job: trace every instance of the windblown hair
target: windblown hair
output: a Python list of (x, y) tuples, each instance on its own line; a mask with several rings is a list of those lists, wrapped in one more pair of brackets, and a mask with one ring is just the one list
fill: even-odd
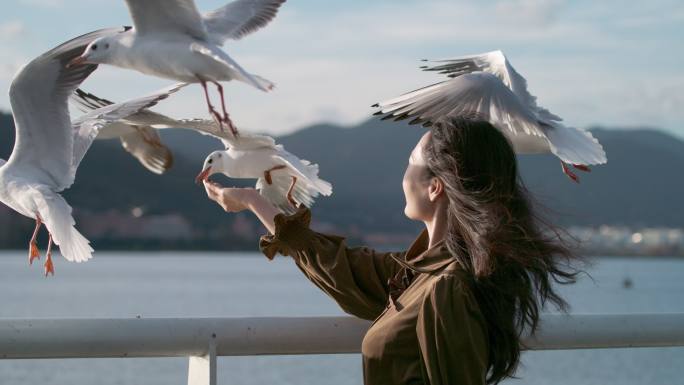
[(578, 272), (570, 265), (576, 258), (565, 245), (556, 229), (542, 221), (534, 214), (526, 191), (518, 175), (516, 157), (511, 145), (502, 133), (486, 121), (469, 118), (459, 118), (435, 124), (431, 127), (431, 137), (423, 149), (430, 175), (438, 178), (444, 183), (444, 191), (448, 200), (448, 232), (445, 242), (450, 252), (469, 274), (469, 286), (486, 320), (489, 345), (487, 384), (496, 384), (508, 377), (513, 377), (520, 360), (522, 332), (535, 332), (538, 323), (540, 311), (548, 301), (564, 311), (568, 305), (554, 289), (553, 283), (574, 283)]

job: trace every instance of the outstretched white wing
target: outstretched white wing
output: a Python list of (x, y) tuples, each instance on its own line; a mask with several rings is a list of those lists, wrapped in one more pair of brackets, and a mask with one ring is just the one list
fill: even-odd
[[(276, 144), (274, 139), (271, 136), (246, 133), (241, 133), (236, 139), (229, 130), (223, 129), (213, 120), (201, 119), (182, 119), (178, 120), (162, 114), (157, 113), (148, 109), (144, 109), (134, 114), (128, 116), (118, 122), (131, 126), (138, 127), (148, 127), (156, 129), (190, 129), (198, 132), (202, 134), (212, 136), (222, 141), (224, 147), (239, 150), (249, 150), (266, 147), (275, 148)], [(114, 104), (113, 102), (82, 90), (78, 89), (71, 97), (72, 102), (82, 111), (88, 113), (97, 109)]]
[(89, 64), (66, 68), (67, 63), (82, 53), (86, 46), (99, 37), (108, 36), (124, 30), (120, 29), (103, 29), (75, 38), (49, 51), (33, 60), (16, 75), (10, 88), (10, 99), (15, 120), (16, 132), (16, 140), (14, 149), (7, 166), (21, 167), (32, 172), (39, 181), (58, 190), (62, 189), (69, 185), (74, 145), (74, 136), (68, 108), (68, 97), (98, 66)]
[(228, 4), (204, 15), (204, 21), (210, 37), (215, 44), (222, 45), (227, 39), (239, 39), (267, 25), (277, 14), (279, 7), (287, 0), (235, 0)]
[(436, 65), (420, 67), (426, 71), (435, 71), (441, 74), (445, 74), (449, 77), (454, 78), (469, 73), (479, 71), (492, 73), (498, 77), (524, 104), (537, 113), (539, 119), (549, 122), (552, 121), (563, 121), (560, 117), (537, 105), (537, 98), (528, 91), (526, 79), (516, 71), (505, 56), (502, 51), (497, 50), (481, 54), (465, 56), (451, 59), (435, 60), (431, 62)]
[(187, 34), (201, 40), (206, 40), (208, 36), (203, 22), (202, 17), (197, 9), (193, 0), (125, 0), (132, 18), (135, 30), (137, 35), (166, 34)]
[(488, 121), (503, 132), (509, 139), (517, 153), (537, 153), (550, 151), (567, 163), (589, 165), (606, 163), (605, 153), (599, 142), (587, 131), (565, 126), (555, 121), (544, 122), (493, 74), (486, 72), (471, 72), (406, 94), (394, 99), (376, 104), (381, 110), (375, 114), (384, 115), (383, 119), (401, 120), (411, 118), (411, 124), (421, 124), (428, 126), (437, 123), (449, 124), (450, 119), (460, 117), (477, 117)]
[(429, 125), (456, 117), (475, 116), (486, 119), (498, 128), (511, 135), (525, 134), (541, 137), (545, 137), (536, 117), (496, 76), (485, 72), (477, 72), (467, 74), (408, 93), (394, 99), (381, 102), (376, 105), (381, 110), (375, 114), (386, 115), (383, 119), (403, 120), (408, 118), (412, 118), (411, 124), (419, 124)]
[(134, 99), (125, 102), (112, 104), (93, 111), (81, 117), (73, 122), (74, 131), (73, 150), (69, 179), (64, 182), (71, 186), (74, 180), (77, 168), (85, 154), (102, 127), (130, 116), (155, 105), (160, 101), (166, 98), (186, 85), (185, 83), (180, 83), (157, 91), (149, 95)]

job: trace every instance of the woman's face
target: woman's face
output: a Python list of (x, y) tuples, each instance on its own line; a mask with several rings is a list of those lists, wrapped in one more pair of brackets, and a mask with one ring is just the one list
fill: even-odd
[(423, 153), (423, 149), (430, 136), (430, 131), (422, 137), (413, 150), (410, 155), (408, 165), (403, 178), (402, 185), (405, 196), (406, 204), (404, 211), (406, 216), (410, 219), (424, 221), (430, 220), (434, 214), (434, 205), (430, 198), (430, 189), (431, 177)]

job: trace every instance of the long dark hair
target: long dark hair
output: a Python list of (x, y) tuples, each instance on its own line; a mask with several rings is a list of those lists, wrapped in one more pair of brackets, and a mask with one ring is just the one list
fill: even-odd
[(554, 228), (541, 220), (534, 214), (527, 192), (518, 175), (516, 157), (511, 145), (503, 134), (488, 122), (471, 118), (459, 118), (435, 124), (431, 128), (431, 136), (423, 149), (430, 175), (441, 179), (448, 202), (448, 234), (445, 241), (449, 250), (467, 272), (470, 278), (469, 286), (486, 320), (489, 345), (489, 357), (487, 383), (495, 384), (508, 377), (512, 377), (519, 363), (521, 348), (521, 334), (525, 331), (536, 331), (540, 310), (549, 301), (564, 311), (568, 306), (554, 289), (553, 283), (574, 283), (578, 272), (570, 265), (576, 259)]

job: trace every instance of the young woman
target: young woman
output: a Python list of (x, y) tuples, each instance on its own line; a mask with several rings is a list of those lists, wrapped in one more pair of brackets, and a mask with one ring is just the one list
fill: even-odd
[(425, 229), (406, 252), (380, 253), (365, 247), (349, 248), (341, 237), (317, 233), (309, 229), (310, 210), (303, 208), (290, 217), (279, 213), (253, 189), (224, 188), (212, 183), (205, 184), (208, 195), (230, 213), (251, 209), (271, 233), (261, 239), (260, 248), (271, 259), (278, 253), (291, 256), (307, 278), (333, 298), (345, 311), (355, 316), (374, 321), (364, 338), (362, 348), (365, 385), (428, 384), (432, 385), (496, 383), (514, 374), (520, 357), (522, 331), (535, 330), (543, 304), (549, 300), (561, 308), (566, 307), (551, 283), (574, 283), (575, 273), (568, 265), (572, 257), (556, 237), (547, 238), (551, 233), (534, 216), (518, 175), (515, 155), (507, 139), (488, 122), (458, 118), (442, 124), (436, 124), (423, 136), (410, 155), (403, 181), (406, 217), (425, 223)]

